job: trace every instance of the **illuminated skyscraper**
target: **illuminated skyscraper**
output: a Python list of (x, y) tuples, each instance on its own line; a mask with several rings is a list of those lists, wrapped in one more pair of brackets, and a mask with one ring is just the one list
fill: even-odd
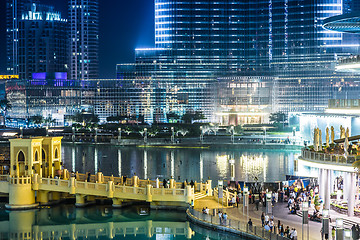
[(188, 110), (204, 112), (208, 120), (212, 120), (214, 109), (214, 96), (212, 88), (218, 78), (242, 76), (274, 76), (273, 88), (274, 94), (273, 101), (274, 111), (322, 111), (327, 105), (328, 99), (345, 84), (353, 80), (354, 76), (335, 74), (335, 65), (338, 57), (356, 52), (359, 46), (359, 38), (324, 30), (321, 25), (324, 18), (340, 14), (344, 11), (352, 11), (359, 7), (353, 0), (311, 0), (307, 1), (291, 0), (248, 0), (236, 1), (222, 0), (218, 1), (162, 0), (155, 0), (155, 49), (136, 49), (136, 64), (117, 64), (117, 77), (124, 80), (122, 86), (132, 90), (124, 93), (126, 102), (122, 113), (144, 114), (146, 120), (166, 121), (166, 114), (173, 111), (181, 115)]
[(99, 7), (98, 0), (69, 0), (69, 12), (70, 44), (70, 60), (69, 64), (70, 72), (71, 79), (80, 79), (85, 80), (98, 78), (98, 66), (99, 30)]

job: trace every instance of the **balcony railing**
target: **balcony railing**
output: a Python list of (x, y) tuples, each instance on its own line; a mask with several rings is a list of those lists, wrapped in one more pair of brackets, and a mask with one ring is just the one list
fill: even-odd
[(360, 160), (360, 156), (354, 155), (350, 155), (346, 157), (344, 154), (337, 154), (325, 153), (317, 152), (309, 150), (310, 149), (303, 148), (302, 151), (302, 158), (306, 160), (310, 160), (324, 162), (339, 164), (347, 164), (352, 165), (355, 161)]

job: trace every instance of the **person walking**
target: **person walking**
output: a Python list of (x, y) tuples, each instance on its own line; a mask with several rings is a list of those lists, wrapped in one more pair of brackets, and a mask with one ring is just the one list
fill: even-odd
[(331, 231), (332, 239), (333, 240), (335, 240), (336, 231), (334, 226), (333, 226)]
[(248, 222), (249, 230), (252, 231), (252, 226), (253, 224), (251, 218), (250, 218)]
[(228, 224), (227, 223), (227, 213), (224, 213), (223, 215), (224, 225)]
[(265, 223), (265, 216), (263, 211), (261, 217), (262, 227), (264, 227)]
[(223, 215), (221, 211), (218, 212), (219, 222), (221, 226), (222, 224), (222, 217)]

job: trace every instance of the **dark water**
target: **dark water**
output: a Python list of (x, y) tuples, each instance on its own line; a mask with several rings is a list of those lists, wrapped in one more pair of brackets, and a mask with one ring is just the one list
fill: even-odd
[[(213, 180), (213, 185), (216, 185), (218, 179), (245, 181), (254, 181), (255, 177), (260, 181), (270, 182), (285, 180), (285, 175), (294, 173), (294, 160), (300, 152), (296, 151), (244, 150), (222, 150), (179, 148), (149, 148), (121, 147), (106, 145), (81, 145), (63, 144), (62, 156), (65, 167), (72, 171), (89, 172), (95, 173), (100, 170), (106, 175), (118, 176), (123, 175), (131, 176), (136, 173), (140, 178), (147, 178), (151, 179), (175, 177), (176, 180), (184, 181), (185, 179), (198, 181), (205, 180), (209, 177)], [(153, 210), (149, 211), (149, 215), (140, 215), (141, 207), (137, 206), (121, 209), (114, 209), (109, 206), (100, 205), (79, 209), (71, 205), (65, 204), (48, 208), (25, 211), (16, 211), (8, 212), (4, 210), (4, 206), (0, 204), (0, 239), (118, 239), (154, 239), (158, 240), (179, 239), (211, 240), (220, 239), (229, 240), (242, 239), (237, 236), (209, 230), (189, 223), (184, 212)]]
[(72, 171), (89, 172), (95, 173), (101, 171), (106, 175), (111, 175), (118, 176), (123, 175), (132, 176), (136, 173), (139, 177), (153, 180), (157, 178), (169, 178), (173, 175), (176, 181), (192, 180), (196, 181), (212, 179), (215, 184), (218, 179), (254, 182), (256, 177), (259, 181), (270, 182), (285, 180), (285, 175), (294, 175), (294, 160), (300, 153), (300, 151), (292, 150), (264, 150), (260, 149), (252, 150), (219, 150), (187, 148), (153, 148), (122, 147), (107, 145), (81, 145), (63, 144), (62, 156), (65, 167)]
[(124, 209), (113, 209), (108, 206), (95, 206), (82, 209), (76, 208), (72, 205), (64, 205), (55, 206), (56, 207), (25, 211), (14, 211), (6, 212), (0, 204), (0, 239), (88, 239), (154, 239), (158, 240), (177, 239), (211, 240), (220, 239), (224, 239), (233, 240), (242, 238), (229, 234), (225, 234), (201, 228), (194, 225), (188, 222), (184, 212), (175, 212), (169, 211), (151, 210), (147, 216), (140, 216), (138, 213), (141, 206), (135, 206)]

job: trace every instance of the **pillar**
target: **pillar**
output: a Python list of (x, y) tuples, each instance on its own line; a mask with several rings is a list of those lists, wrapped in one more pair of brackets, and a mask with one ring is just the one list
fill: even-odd
[(85, 195), (81, 194), (76, 194), (76, 201), (75, 206), (78, 207), (84, 207), (86, 205), (85, 200)]
[(108, 198), (113, 198), (115, 188), (114, 183), (113, 181), (108, 181), (107, 185), (107, 189), (108, 193), (107, 191)]
[(207, 180), (206, 185), (206, 192), (207, 196), (212, 196), (212, 180), (208, 179), (210, 180)]
[(37, 203), (38, 201), (41, 205), (45, 205), (49, 203), (49, 192), (47, 191), (38, 191), (37, 194)]
[(112, 199), (113, 203), (112, 205), (114, 208), (118, 208), (122, 207), (123, 201), (123, 200), (118, 198), (114, 198)]
[(10, 177), (9, 190), (9, 204), (4, 205), (8, 209), (27, 209), (36, 207), (38, 204), (35, 203), (35, 192), (32, 188), (31, 179), (30, 177)]
[(138, 176), (134, 175), (133, 178), (133, 185), (134, 187), (138, 187), (139, 180)]
[(187, 185), (186, 188), (186, 202), (190, 204), (191, 204), (192, 200), (194, 199), (193, 194), (193, 190), (191, 186), (192, 185)]
[(152, 202), (152, 192), (151, 194), (152, 185), (148, 184), (147, 186), (146, 184), (146, 202)]
[(168, 181), (170, 181), (170, 186), (168, 187), (172, 188), (175, 188), (175, 182), (173, 178), (172, 178)]
[(60, 201), (61, 197), (61, 193), (59, 192), (52, 192), (52, 199), (50, 200), (55, 201)]
[(103, 176), (102, 172), (98, 172), (96, 176), (96, 180), (98, 183), (102, 183), (103, 181)]
[(356, 183), (356, 178), (355, 173), (347, 173), (348, 176), (347, 177), (349, 181), (346, 184), (349, 185), (344, 187), (348, 188), (347, 194), (348, 192), (347, 200), (348, 198), (348, 215), (349, 217), (353, 217), (354, 215), (355, 199)]
[(319, 189), (319, 193), (320, 197), (323, 197), (324, 195), (323, 180), (323, 169), (319, 169), (319, 175), (318, 179)]
[(330, 174), (330, 170), (326, 169), (324, 169), (323, 172), (323, 176), (324, 180), (322, 184), (324, 188), (324, 197), (323, 195), (324, 203), (324, 208), (326, 209), (330, 209), (330, 201), (331, 189)]

